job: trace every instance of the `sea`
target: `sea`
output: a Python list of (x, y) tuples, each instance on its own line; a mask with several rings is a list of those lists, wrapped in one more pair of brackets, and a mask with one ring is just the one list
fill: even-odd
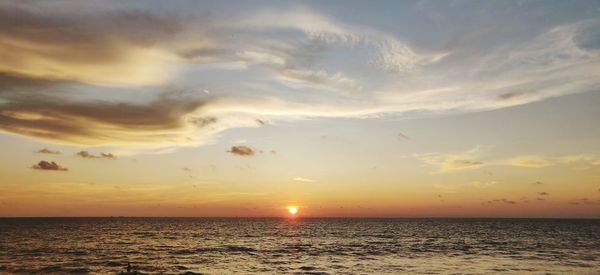
[(0, 218), (0, 274), (273, 274), (600, 274), (600, 220), (554, 219), (462, 219), (428, 218), (418, 219), (396, 218), (186, 218)]

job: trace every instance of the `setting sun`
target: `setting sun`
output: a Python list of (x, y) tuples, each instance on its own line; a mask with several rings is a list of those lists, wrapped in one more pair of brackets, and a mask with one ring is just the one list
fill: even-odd
[(295, 206), (288, 206), (288, 210), (291, 215), (296, 215), (298, 211), (298, 208)]

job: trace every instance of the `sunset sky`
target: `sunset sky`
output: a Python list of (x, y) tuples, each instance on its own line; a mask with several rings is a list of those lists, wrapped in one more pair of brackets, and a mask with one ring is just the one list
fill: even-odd
[(0, 216), (287, 216), (289, 206), (297, 206), (299, 216), (329, 216), (600, 217), (600, 1), (89, 1), (1, 1), (0, 7)]

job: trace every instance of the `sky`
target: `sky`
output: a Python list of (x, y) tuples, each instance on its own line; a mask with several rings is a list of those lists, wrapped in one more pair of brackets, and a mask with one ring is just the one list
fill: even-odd
[(535, 217), (599, 218), (600, 210), (600, 1), (221, 1), (50, 1), (2, 1), (0, 7), (0, 216), (287, 216), (287, 206), (296, 206), (300, 217)]

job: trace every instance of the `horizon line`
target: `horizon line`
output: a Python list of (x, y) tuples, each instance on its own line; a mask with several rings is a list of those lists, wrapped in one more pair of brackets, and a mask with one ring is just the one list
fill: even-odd
[(506, 216), (502, 217), (480, 216), (308, 216), (298, 217), (276, 216), (122, 216), (117, 216), (0, 216), (0, 219), (23, 218), (50, 218), (48, 219), (57, 218), (179, 218), (186, 219), (203, 218), (226, 219), (241, 219), (245, 218), (250, 219), (284, 219), (288, 220), (311, 219), (540, 219), (538, 220), (547, 219), (578, 220), (600, 220), (600, 216), (596, 217), (508, 217)]

